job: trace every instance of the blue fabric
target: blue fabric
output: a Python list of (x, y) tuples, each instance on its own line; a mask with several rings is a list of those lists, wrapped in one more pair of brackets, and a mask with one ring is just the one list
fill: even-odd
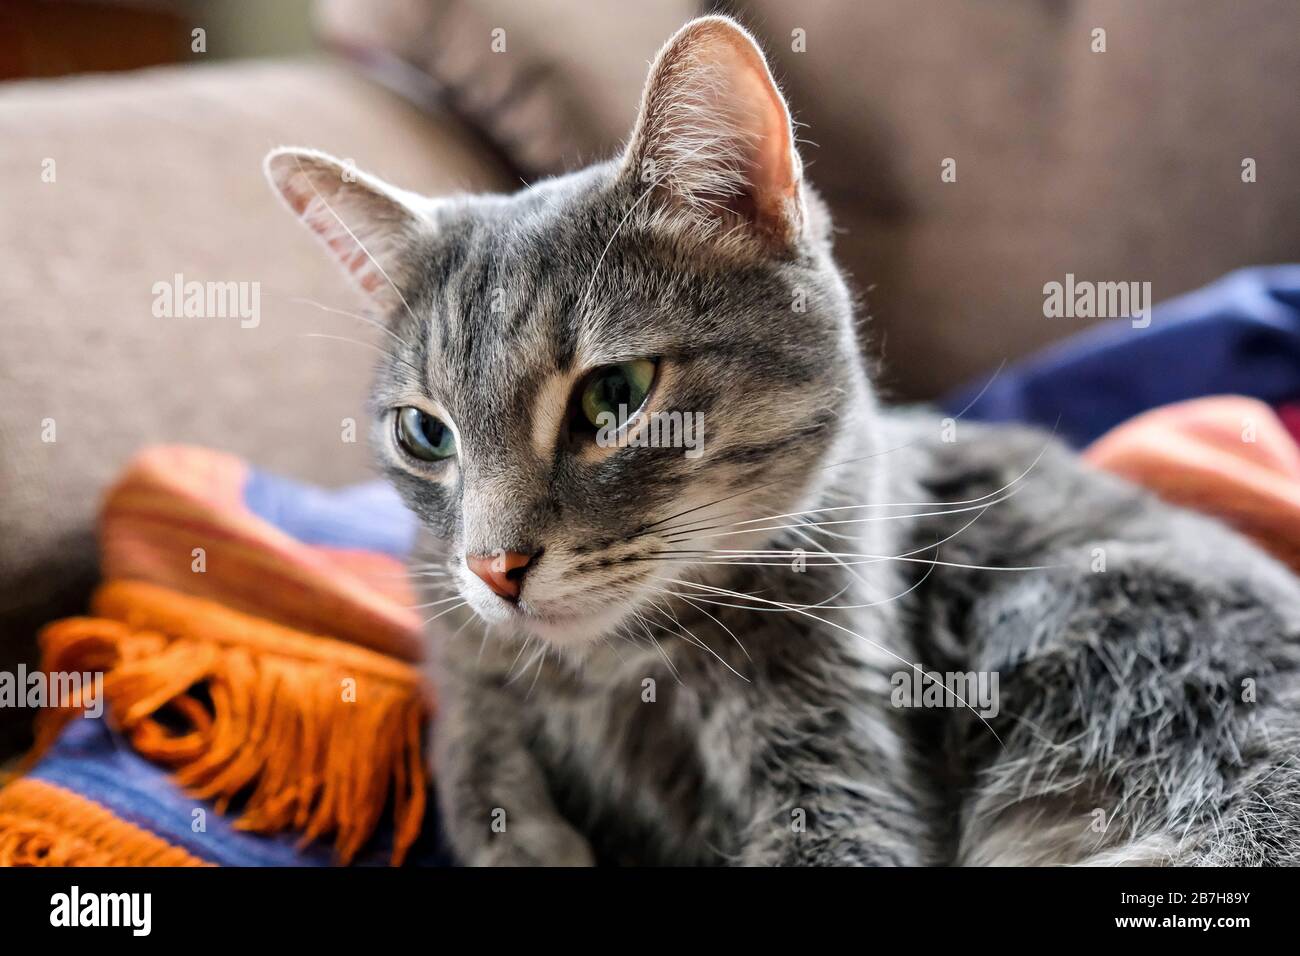
[(251, 468), (244, 490), (245, 504), (252, 513), (308, 545), (373, 551), (404, 559), (412, 552), (417, 532), (416, 519), (403, 505), (396, 491), (385, 482), (377, 481), (331, 490), (273, 475)]
[(1135, 329), (1129, 320), (1114, 320), (1067, 339), (1030, 358), (956, 391), (941, 403), (947, 412), (969, 420), (1030, 423), (1053, 429), (1076, 446), (1084, 446), (1122, 422), (1157, 406), (1217, 393), (1246, 395), (1274, 405), (1300, 398), (1300, 264), (1240, 269), (1201, 289), (1155, 306), (1147, 329)]
[[(71, 721), (29, 776), (63, 787), (104, 806), (120, 818), (151, 832), (204, 860), (225, 866), (326, 866), (332, 863), (332, 844), (323, 840), (297, 850), (298, 834), (256, 835), (234, 829), (235, 812), (222, 817), (209, 802), (186, 796), (161, 768), (142, 758), (102, 720), (83, 717)], [(451, 859), (440, 845), (436, 813), (430, 809), (422, 835), (408, 854), (408, 866), (451, 866)], [(391, 848), (391, 828), (386, 822), (354, 861), (355, 865), (387, 865)], [(194, 832), (194, 810), (203, 809), (205, 831)]]

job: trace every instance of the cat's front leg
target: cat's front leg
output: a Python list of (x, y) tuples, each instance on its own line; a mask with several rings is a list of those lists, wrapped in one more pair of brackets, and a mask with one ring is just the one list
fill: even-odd
[(523, 718), (514, 702), (490, 686), (468, 685), (444, 695), (433, 733), (433, 760), (442, 820), (454, 853), (461, 862), (473, 866), (592, 866), (595, 861), (589, 843), (556, 811), (540, 766), (525, 744)]
[(771, 803), (755, 822), (746, 847), (738, 862), (746, 866), (915, 866), (923, 863), (921, 825), (909, 812), (900, 812), (893, 798), (882, 795), (877, 800), (858, 792), (838, 791), (833, 785), (829, 793), (819, 793), (809, 790), (776, 803)]
[(758, 793), (738, 864), (752, 866), (885, 866), (920, 865), (925, 859), (926, 831), (923, 819), (907, 782), (907, 771), (893, 755), (901, 748), (883, 720), (870, 735), (852, 732), (854, 721), (840, 729), (823, 714), (808, 714), (809, 722), (824, 722), (816, 733), (797, 741), (779, 733), (769, 742), (759, 763), (767, 772), (754, 782)]

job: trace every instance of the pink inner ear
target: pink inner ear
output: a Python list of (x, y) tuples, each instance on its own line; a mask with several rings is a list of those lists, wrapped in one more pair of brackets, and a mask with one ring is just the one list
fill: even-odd
[[(374, 264), (364, 248), (339, 227), (337, 223), (333, 223), (336, 232), (329, 234), (326, 229), (321, 228), (322, 235), (328, 235), (327, 244), (346, 272), (352, 275), (365, 292), (375, 292), (386, 281)], [(312, 224), (316, 229), (319, 224)]]
[(294, 213), (302, 217), (309, 203), (309, 197), (300, 191), (290, 188), (286, 188), (284, 195)]
[(286, 152), (272, 158), (269, 168), (272, 180), (285, 202), (301, 221), (327, 248), (331, 256), (359, 289), (387, 304), (392, 284), (400, 278), (402, 246), (415, 228), (417, 214), (404, 205), (397, 193), (390, 193), (380, 184), (364, 179), (353, 180), (343, 177), (343, 165), (313, 156), (299, 156)]
[[(316, 232), (325, 240), (328, 247), (345, 271), (352, 276), (365, 292), (374, 293), (385, 281), (365, 250), (339, 223), (326, 207), (322, 205), (309, 214), (312, 204), (318, 197), (310, 188), (310, 183), (307, 189), (286, 188), (285, 196), (291, 208)], [(302, 178), (310, 177), (310, 173), (303, 172)]]
[(329, 244), (346, 271), (356, 277), (368, 291), (373, 291), (368, 277), (363, 274), (363, 269), (369, 264), (369, 260), (362, 249), (345, 233), (329, 240)]
[(284, 168), (284, 175), (276, 174), (274, 178), (282, 196), (293, 212), (302, 218), (314, 196), (311, 177), (312, 173), (312, 166), (295, 157), (287, 156), (276, 159)]
[(790, 213), (789, 201), (796, 197), (798, 185), (794, 167), (791, 122), (787, 109), (771, 78), (761, 54), (748, 39), (732, 30), (719, 30), (714, 42), (720, 40), (727, 46), (724, 55), (733, 60), (729, 72), (734, 84), (732, 94), (757, 127), (750, 174), (756, 214), (768, 223), (783, 223)]
[(752, 177), (754, 181), (755, 197), (760, 213), (767, 217), (782, 217), (785, 213), (786, 201), (794, 197), (798, 185), (793, 170), (789, 120), (783, 103), (776, 97), (775, 92), (765, 78), (746, 71), (744, 81), (750, 101), (765, 104), (760, 114), (762, 127), (759, 141), (756, 145)]
[(663, 167), (668, 195), (676, 197), (698, 221), (711, 222), (719, 209), (726, 209), (781, 245), (795, 240), (801, 231), (800, 163), (794, 149), (790, 117), (760, 50), (744, 31), (725, 19), (707, 18), (688, 25), (665, 47), (652, 71), (638, 129), (650, 159)]

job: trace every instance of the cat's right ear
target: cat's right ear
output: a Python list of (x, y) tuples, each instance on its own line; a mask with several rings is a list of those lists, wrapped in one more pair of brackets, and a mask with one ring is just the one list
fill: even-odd
[(791, 251), (803, 236), (806, 218), (802, 171), (789, 110), (755, 39), (735, 21), (723, 16), (706, 16), (691, 21), (669, 40), (652, 65), (636, 126), (623, 160), (623, 176), (634, 178), (659, 198), (650, 204), (666, 214), (669, 225), (702, 232), (715, 237), (750, 237), (777, 251)]
[(404, 302), (400, 289), (407, 280), (414, 261), (413, 248), (430, 224), (419, 210), (419, 198), (391, 186), (330, 155), (314, 150), (284, 147), (269, 152), (263, 166), (269, 182), (290, 210), (319, 238), (355, 285), (382, 308), (391, 309)]

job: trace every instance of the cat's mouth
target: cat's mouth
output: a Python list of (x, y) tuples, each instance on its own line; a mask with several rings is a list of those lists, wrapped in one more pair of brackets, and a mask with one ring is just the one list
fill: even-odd
[(474, 612), (487, 623), (508, 628), (526, 636), (539, 638), (559, 647), (578, 648), (590, 646), (619, 626), (626, 614), (624, 601), (612, 599), (579, 602), (563, 601), (552, 603), (524, 596), (514, 603), (495, 596), (470, 591), (461, 591)]
[[(571, 568), (548, 567), (544, 561), (526, 572), (513, 590), (492, 574), (481, 573), (481, 569), (472, 570), (464, 560), (454, 569), (459, 596), (475, 615), (490, 626), (522, 636), (540, 639), (554, 646), (576, 650), (594, 645), (618, 630), (632, 616), (638, 588), (626, 579), (613, 582), (586, 581)], [(548, 552), (546, 561), (555, 561), (555, 553)]]

